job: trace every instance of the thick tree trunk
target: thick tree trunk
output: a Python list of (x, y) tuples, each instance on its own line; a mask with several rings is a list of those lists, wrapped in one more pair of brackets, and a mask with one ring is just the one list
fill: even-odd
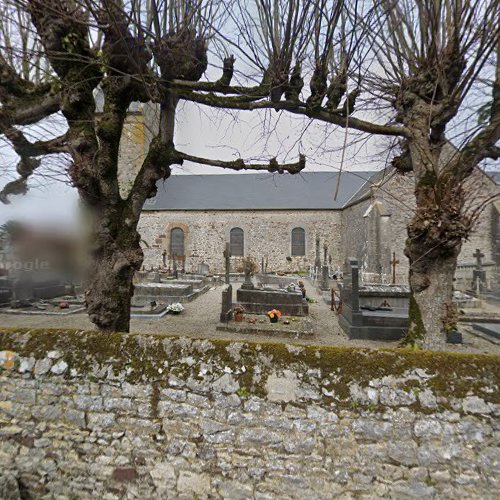
[(134, 287), (133, 282), (134, 273), (141, 268), (143, 260), (143, 254), (140, 244), (140, 237), (136, 229), (136, 222), (129, 225), (123, 222), (118, 211), (107, 208), (99, 219), (94, 222), (91, 237), (91, 261), (89, 265), (88, 278), (86, 285), (86, 301), (87, 311), (90, 319), (100, 330), (128, 332), (130, 324), (130, 310)]
[[(457, 261), (457, 255), (425, 257), (425, 252), (412, 252), (411, 245), (407, 250), (410, 262), (410, 283), (411, 287), (409, 331), (404, 343), (416, 345), (429, 349), (437, 349), (446, 342), (446, 327), (455, 326), (453, 314), (455, 307), (452, 302), (453, 296), (453, 282)], [(428, 249), (428, 253), (434, 253)]]

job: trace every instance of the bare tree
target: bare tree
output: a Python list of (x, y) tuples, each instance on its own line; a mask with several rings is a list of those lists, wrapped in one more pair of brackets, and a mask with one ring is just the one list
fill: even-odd
[[(25, 80), (5, 58), (0, 65), (18, 93), (36, 97), (27, 105), (3, 84), (2, 113), (9, 107), (10, 141), (18, 140), (22, 111), (32, 124), (48, 114), (61, 111), (68, 123), (68, 131), (61, 137), (17, 148), (29, 174), (36, 166), (37, 157), (50, 151), (65, 151), (71, 155), (70, 175), (84, 202), (96, 212), (94, 266), (86, 303), (92, 320), (102, 329), (127, 329), (133, 273), (143, 261), (136, 226), (144, 200), (155, 193), (157, 180), (170, 176), (170, 166), (187, 158), (236, 169), (250, 167), (240, 160), (225, 163), (194, 157), (176, 150), (173, 142), (176, 107), (180, 99), (218, 108), (242, 110), (269, 109), (282, 110), (318, 121), (371, 134), (400, 138), (403, 152), (392, 164), (401, 171), (414, 171), (417, 208), (409, 225), (406, 252), (410, 260), (411, 318), (409, 341), (432, 346), (442, 341), (441, 329), (450, 309), (453, 274), (461, 244), (470, 232), (474, 218), (468, 210), (466, 182), (479, 162), (487, 157), (499, 158), (496, 144), (500, 134), (500, 72), (498, 68), (499, 8), (498, 0), (422, 0), (416, 3), (409, 0), (232, 0), (225, 24), (217, 2), (197, 0), (135, 0), (123, 5), (119, 0), (15, 0), (28, 13), (57, 83), (49, 89)], [(126, 112), (131, 101), (152, 101), (160, 105), (160, 126), (127, 199), (120, 199), (117, 180), (118, 145)], [(463, 110), (467, 108), (491, 66), (495, 67), (489, 107), (477, 128), (460, 122)], [(224, 57), (221, 77), (215, 81), (201, 81), (208, 64), (207, 40), (213, 35), (215, 46), (236, 51), (243, 66), (238, 73), (233, 56)], [(97, 121), (93, 93), (99, 85), (104, 93), (104, 111)], [(254, 167), (299, 172), (305, 162), (280, 167), (274, 159), (268, 164)], [(452, 137), (455, 143), (453, 154), (444, 154)], [(376, 106), (377, 120), (369, 111)]]
[[(416, 210), (408, 225), (408, 236), (405, 252), (410, 262), (410, 327), (406, 342), (432, 347), (444, 341), (443, 326), (456, 321), (452, 301), (452, 281), (462, 243), (469, 236), (481, 205), (469, 202), (477, 193), (469, 188), (468, 180), (480, 162), (487, 158), (498, 159), (500, 150), (496, 144), (500, 138), (500, 54), (499, 33), (500, 3), (496, 0), (438, 0), (383, 0), (379, 2), (315, 2), (318, 7), (309, 40), (314, 55), (308, 98), (303, 100), (294, 89), (294, 82), (302, 82), (298, 65), (290, 72), (291, 65), (274, 65), (287, 71), (288, 77), (275, 78), (274, 88), (286, 88), (285, 98), (254, 93), (251, 99), (241, 99), (249, 93), (240, 88), (199, 86), (173, 82), (180, 89), (189, 87), (189, 98), (184, 91), (178, 94), (197, 102), (237, 109), (259, 109), (272, 108), (286, 111), (342, 127), (350, 127), (369, 134), (400, 138), (401, 154), (392, 160), (394, 167), (403, 172), (413, 172), (415, 182)], [(267, 7), (264, 26), (270, 26), (263, 36), (272, 39), (273, 23), (272, 9), (277, 3), (261, 2)], [(488, 86), (488, 103), (476, 96)], [(480, 110), (481, 121), (467, 119), (472, 107), (476, 116)], [(353, 115), (356, 106), (365, 111), (362, 118)], [(374, 120), (368, 109), (376, 109), (380, 119)], [(335, 23), (336, 7), (341, 3), (343, 7)]]
[[(90, 318), (101, 330), (128, 331), (133, 273), (141, 267), (143, 259), (137, 225), (144, 201), (155, 194), (157, 180), (169, 178), (171, 165), (182, 163), (185, 158), (236, 170), (253, 169), (297, 173), (306, 165), (303, 157), (296, 163), (282, 165), (272, 158), (267, 164), (247, 164), (241, 159), (225, 162), (193, 157), (176, 149), (174, 143), (175, 112), (180, 97), (172, 87), (171, 81), (199, 81), (207, 67), (207, 40), (214, 20), (218, 17), (217, 2), (181, 0), (142, 2), (138, 0), (125, 5), (119, 0), (13, 0), (13, 9), (22, 14), (17, 21), (32, 39), (41, 41), (43, 59), (49, 64), (47, 77), (38, 82), (16, 65), (16, 52), (21, 52), (18, 40), (8, 46), (5, 37), (0, 59), (0, 103), (0, 132), (10, 141), (20, 159), (18, 167), (20, 178), (4, 187), (2, 197), (26, 191), (27, 181), (40, 164), (40, 158), (47, 154), (64, 153), (70, 156), (69, 174), (92, 218), (92, 262), (86, 293), (86, 306)], [(158, 103), (160, 107), (160, 125), (127, 198), (120, 197), (118, 181), (118, 149), (128, 108), (133, 101)], [(35, 124), (56, 113), (62, 113), (68, 128), (62, 135), (43, 141), (30, 142), (19, 126)], [(224, 62), (224, 71), (218, 85), (229, 85), (233, 70), (233, 59), (229, 56)], [(95, 92), (99, 87), (105, 97), (102, 113), (96, 114)]]

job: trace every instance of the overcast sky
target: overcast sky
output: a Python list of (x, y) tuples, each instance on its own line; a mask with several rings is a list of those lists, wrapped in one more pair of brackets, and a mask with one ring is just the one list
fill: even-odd
[[(386, 156), (380, 154), (387, 146), (387, 140), (383, 139), (358, 142), (347, 150), (343, 160), (341, 150), (344, 143), (350, 144), (360, 134), (351, 131), (335, 130), (332, 126), (320, 125), (286, 113), (277, 113), (273, 110), (265, 112), (241, 112), (209, 109), (190, 103), (180, 103), (177, 114), (176, 147), (183, 152), (213, 159), (230, 160), (239, 157), (256, 162), (266, 161), (275, 155), (281, 163), (296, 161), (300, 152), (306, 155), (307, 170), (323, 170), (338, 171), (341, 166), (346, 170), (372, 170), (384, 168)], [(0, 204), (0, 224), (11, 219), (30, 221), (37, 224), (50, 222), (66, 226), (74, 224), (77, 217), (78, 193), (65, 182), (34, 176), (29, 194), (22, 196), (12, 196), (10, 205)], [(173, 167), (174, 174), (222, 174), (235, 172), (218, 168), (186, 163), (181, 167)], [(15, 158), (4, 146), (1, 150), (1, 170), (8, 173), (7, 177), (2, 175), (1, 185), (14, 176)], [(33, 133), (32, 138), (47, 137), (48, 131), (58, 128), (52, 123)]]

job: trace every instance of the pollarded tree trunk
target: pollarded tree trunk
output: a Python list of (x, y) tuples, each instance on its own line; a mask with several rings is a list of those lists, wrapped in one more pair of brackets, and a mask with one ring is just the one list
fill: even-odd
[(410, 284), (411, 290), (409, 320), (409, 332), (404, 342), (408, 344), (416, 344), (427, 349), (434, 349), (445, 343), (445, 328), (454, 326), (453, 283), (457, 262), (457, 257), (460, 250), (460, 244), (451, 251), (441, 252), (419, 243), (408, 239), (405, 252), (409, 259), (410, 267)]
[(128, 220), (129, 225), (123, 224), (121, 210), (113, 207), (106, 207), (99, 212), (99, 219), (95, 218), (92, 229), (91, 240), (91, 259), (85, 293), (87, 310), (90, 319), (100, 330), (128, 332), (130, 321), (130, 310), (134, 287), (133, 282), (134, 273), (141, 268), (143, 260), (143, 254), (140, 244), (140, 236), (136, 230), (137, 221)]

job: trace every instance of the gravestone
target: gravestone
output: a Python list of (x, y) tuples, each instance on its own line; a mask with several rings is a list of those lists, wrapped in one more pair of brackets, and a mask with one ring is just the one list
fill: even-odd
[(21, 303), (26, 304), (35, 301), (52, 299), (66, 295), (66, 286), (58, 280), (54, 279), (40, 279), (39, 276), (37, 282), (30, 273), (24, 273), (15, 278), (5, 278), (0, 281), (0, 303), (5, 305), (8, 304), (13, 307), (17, 307)]
[(1, 277), (3, 278), (0, 278), (0, 305), (3, 304), (9, 304), (12, 298), (12, 293), (11, 284), (9, 279), (5, 277)]
[(232, 285), (228, 284), (230, 285), (226, 285), (222, 292), (222, 304), (220, 318), (220, 322), (227, 322), (230, 318), (233, 306), (232, 301)]
[(230, 244), (226, 243), (224, 252), (225, 266), (225, 282), (228, 286), (230, 283), (230, 259), (231, 255), (230, 248)]
[(33, 300), (45, 300), (54, 298), (59, 297), (65, 295), (66, 291), (65, 285), (56, 280), (50, 280), (39, 284), (35, 283), (33, 287)]
[(263, 288), (245, 289), (241, 288), (237, 290), (237, 302), (242, 305), (245, 310), (250, 313), (261, 314), (266, 314), (269, 310), (276, 309), (280, 310), (284, 315), (303, 316), (308, 315), (309, 311), (309, 306), (306, 299), (302, 295), (302, 291), (291, 291), (276, 289), (267, 289)]
[(325, 242), (324, 247), (324, 258), (322, 268), (322, 278), (320, 286), (320, 289), (324, 291), (329, 290), (330, 286), (329, 285), (329, 267), (327, 261), (327, 254), (328, 248)]
[(199, 274), (203, 276), (207, 276), (209, 273), (209, 265), (203, 262), (198, 265), (198, 274)]
[[(339, 317), (339, 324), (351, 339), (388, 340), (399, 340), (406, 334), (408, 326), (408, 302), (409, 292), (406, 288), (389, 285), (372, 285), (360, 288), (359, 279), (359, 267), (357, 259), (351, 258), (345, 262), (343, 283), (340, 287), (340, 295), (342, 302), (342, 311)], [(377, 300), (380, 306), (363, 305), (362, 301), (373, 301)], [(390, 302), (396, 304), (400, 307), (391, 306)]]
[(315, 264), (314, 263), (315, 271), (315, 276), (318, 276), (321, 268), (320, 248), (320, 241), (319, 236), (316, 237)]
[(246, 261), (244, 261), (244, 269), (245, 277), (244, 282), (241, 286), (241, 289), (248, 290), (253, 290), (255, 287), (252, 281), (252, 271), (251, 271), (249, 263)]
[(482, 260), (485, 256), (480, 249), (476, 249), (476, 251), (473, 255), (476, 259), (476, 266), (473, 272), (472, 286), (471, 287), (472, 290), (481, 292), (487, 288), (486, 279), (486, 272), (483, 267)]
[(176, 256), (177, 255), (173, 254), (173, 275), (175, 279), (178, 279), (178, 274), (177, 261)]

